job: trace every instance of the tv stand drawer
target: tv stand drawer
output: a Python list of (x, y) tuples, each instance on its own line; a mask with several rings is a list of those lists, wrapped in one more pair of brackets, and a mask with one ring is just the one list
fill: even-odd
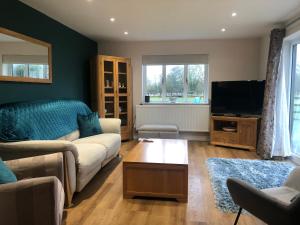
[(234, 132), (228, 132), (218, 131), (214, 131), (211, 136), (212, 142), (221, 142), (230, 143), (234, 144), (238, 142), (238, 134)]

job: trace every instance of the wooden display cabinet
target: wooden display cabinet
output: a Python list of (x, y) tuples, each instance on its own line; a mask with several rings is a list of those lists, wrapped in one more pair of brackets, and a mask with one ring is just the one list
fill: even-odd
[(132, 106), (131, 83), (131, 64), (129, 58), (111, 56), (99, 55), (91, 60), (91, 91), (92, 89), (91, 97), (92, 103), (91, 103), (93, 111), (98, 111), (100, 118), (121, 118), (121, 132), (122, 140), (128, 140), (132, 139)]
[(236, 117), (216, 116), (212, 116), (211, 119), (211, 141), (210, 139), (211, 144), (216, 145), (226, 146), (247, 149), (252, 151), (256, 151), (257, 141), (257, 137), (260, 119), (257, 117)]

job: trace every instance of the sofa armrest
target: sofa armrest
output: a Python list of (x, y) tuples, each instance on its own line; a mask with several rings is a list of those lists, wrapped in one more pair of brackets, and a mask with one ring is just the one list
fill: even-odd
[(4, 184), (0, 185), (0, 200), (1, 224), (20, 225), (25, 225), (29, 224), (34, 225), (60, 225), (62, 220), (64, 200), (64, 193), (62, 185), (56, 177), (44, 177), (40, 178), (36, 178), (23, 180), (14, 183)]
[(76, 187), (76, 173), (78, 161), (78, 152), (76, 146), (71, 142), (63, 140), (41, 140), (36, 141), (28, 141), (5, 143), (0, 143), (0, 156), (4, 160), (18, 159), (23, 158), (50, 154), (59, 152), (63, 153), (64, 165), (64, 185), (66, 196), (66, 205), (71, 207), (71, 203)]
[(58, 178), (63, 185), (64, 183), (64, 175), (63, 154), (61, 153), (55, 153), (53, 154), (45, 155), (19, 159), (7, 161), (5, 162), (16, 175), (18, 179), (18, 180), (32, 178), (41, 177), (54, 176)]
[(71, 142), (63, 140), (34, 140), (30, 141), (11, 142), (7, 143), (0, 143), (0, 157), (4, 160), (9, 160), (27, 157), (29, 157), (48, 154), (60, 152), (64, 152), (71, 151), (74, 156), (76, 162), (78, 162), (78, 154), (76, 146)]
[(121, 120), (116, 118), (101, 118), (99, 119), (100, 123), (103, 133), (115, 133), (120, 134), (121, 132)]
[(293, 170), (290, 174), (284, 185), (295, 189), (299, 191), (300, 191), (300, 181), (299, 183), (300, 177), (300, 166), (297, 166), (297, 167), (293, 169)]
[(240, 180), (232, 178), (227, 179), (227, 185), (232, 198), (233, 198), (234, 202), (242, 208), (248, 211), (268, 224), (290, 224), (288, 223), (284, 223), (290, 220), (289, 210), (289, 206), (273, 197), (270, 196), (258, 189)]

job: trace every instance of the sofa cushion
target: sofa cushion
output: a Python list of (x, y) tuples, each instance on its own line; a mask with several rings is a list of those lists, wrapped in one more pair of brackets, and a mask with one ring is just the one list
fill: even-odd
[(15, 175), (11, 170), (2, 160), (1, 158), (0, 160), (0, 184), (3, 184), (15, 182), (17, 181), (17, 179)]
[(91, 136), (99, 134), (103, 133), (102, 132), (102, 128), (101, 130), (98, 114), (97, 112), (94, 112), (88, 115), (84, 115), (78, 114), (77, 118), (78, 122), (79, 129), (80, 133), (80, 138), (88, 137)]
[(119, 151), (121, 144), (121, 136), (118, 134), (108, 133), (104, 133), (102, 134), (96, 135), (79, 139), (76, 140), (72, 143), (76, 144), (89, 143), (99, 144), (104, 145), (107, 151), (106, 159), (107, 159), (114, 155)]
[(177, 133), (178, 131), (178, 127), (176, 125), (166, 124), (145, 124), (141, 126), (136, 130), (141, 131), (154, 131), (161, 132), (159, 131), (164, 132), (173, 132)]
[(78, 152), (78, 173), (77, 178), (83, 177), (86, 176), (92, 172), (102, 164), (106, 157), (106, 152), (107, 152), (104, 146), (100, 144), (92, 143), (86, 144), (88, 143), (77, 143), (74, 145), (76, 145)]
[(77, 131), (74, 131), (66, 135), (59, 138), (58, 139), (58, 140), (62, 140), (71, 141), (71, 142), (79, 138), (80, 136), (79, 130), (75, 130)]

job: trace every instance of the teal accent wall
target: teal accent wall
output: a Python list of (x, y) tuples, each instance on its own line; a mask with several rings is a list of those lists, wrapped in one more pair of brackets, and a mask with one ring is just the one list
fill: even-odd
[(37, 100), (42, 99), (49, 99), (64, 98), (81, 100), (88, 104), (90, 96), (89, 71), (89, 59), (97, 54), (97, 43), (80, 34), (19, 1), (15, 0), (1, 0), (0, 13), (0, 26), (32, 37), (52, 44), (53, 84), (14, 83), (16, 82), (0, 82), (0, 104), (9, 102)]

